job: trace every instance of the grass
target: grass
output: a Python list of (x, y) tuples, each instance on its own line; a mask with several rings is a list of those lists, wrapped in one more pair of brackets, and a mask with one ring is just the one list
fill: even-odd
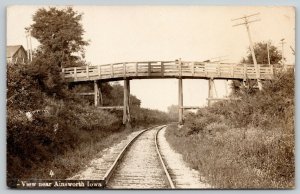
[[(42, 114), (36, 115), (32, 121), (28, 121), (24, 114), (12, 108), (8, 108), (8, 131), (7, 140), (8, 144), (7, 159), (7, 175), (8, 185), (13, 184), (13, 180), (18, 179), (47, 179), (51, 178), (49, 174), (51, 169), (56, 175), (52, 178), (60, 179), (64, 179), (83, 169), (94, 158), (101, 157), (103, 149), (107, 148), (119, 142), (136, 129), (141, 127), (145, 127), (165, 121), (167, 115), (153, 110), (136, 109), (133, 115), (135, 121), (130, 128), (125, 127), (122, 123), (121, 117), (116, 113), (99, 110), (93, 107), (88, 107), (80, 104), (76, 105), (51, 99), (45, 99), (52, 114)], [(152, 122), (143, 122), (148, 120)]]
[[(224, 188), (228, 189), (245, 188), (294, 188), (294, 182), (292, 172), (279, 171), (282, 164), (289, 164), (290, 162), (281, 160), (290, 160), (281, 156), (285, 150), (282, 150), (280, 140), (282, 140), (282, 136), (273, 132), (266, 133), (261, 130), (253, 128), (249, 130), (240, 129), (230, 128), (226, 127), (226, 131), (213, 133), (200, 133), (192, 135), (186, 135), (185, 128), (178, 129), (176, 125), (172, 125), (167, 127), (166, 136), (168, 141), (175, 150), (182, 154), (185, 161), (193, 168), (199, 170), (201, 174), (207, 182), (215, 188)], [(286, 176), (291, 174), (291, 177)]]
[(104, 134), (98, 131), (94, 133), (84, 134), (90, 136), (90, 142), (83, 142), (79, 144), (76, 148), (72, 150), (67, 150), (63, 155), (57, 155), (54, 159), (32, 169), (22, 178), (27, 179), (50, 179), (49, 173), (51, 169), (56, 175), (52, 178), (60, 179), (64, 179), (69, 177), (77, 173), (86, 167), (92, 159), (99, 157), (102, 155), (101, 151), (113, 145), (114, 144), (118, 143), (127, 137), (133, 130), (131, 129), (124, 129), (123, 131), (117, 132), (113, 132), (109, 134)]
[(260, 92), (250, 92), (246, 89), (238, 92), (242, 100), (216, 103), (211, 107), (202, 108), (196, 114), (191, 113), (186, 116), (185, 123), (183, 127), (179, 129), (176, 125), (172, 125), (167, 128), (166, 135), (167, 140), (176, 151), (182, 154), (185, 161), (194, 169), (198, 169), (207, 182), (215, 188), (237, 189), (248, 188), (255, 189), (259, 188), (286, 189), (291, 189), (295, 187), (295, 140), (294, 117), (295, 108), (294, 103), (294, 72), (290, 71), (282, 74), (278, 74), (274, 80), (264, 83), (264, 90)]

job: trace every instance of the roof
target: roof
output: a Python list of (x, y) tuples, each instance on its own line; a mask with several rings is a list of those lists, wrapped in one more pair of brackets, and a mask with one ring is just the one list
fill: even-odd
[(21, 45), (9, 45), (11, 46), (6, 46), (6, 58), (10, 58), (13, 57), (14, 54), (20, 49), (22, 49), (26, 52), (23, 46)]

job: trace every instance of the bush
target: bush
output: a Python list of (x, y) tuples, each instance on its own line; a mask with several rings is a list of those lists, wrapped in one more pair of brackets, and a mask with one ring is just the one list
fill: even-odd
[[(45, 87), (45, 82), (39, 83), (40, 69), (34, 69), (34, 64), (16, 64), (8, 67), (7, 120), (7, 178), (12, 179), (30, 177), (39, 173), (43, 173), (37, 177), (43, 177), (46, 172), (43, 171), (43, 165), (47, 164), (56, 165), (51, 163), (56, 158), (63, 157), (66, 153), (73, 152), (78, 152), (90, 159), (95, 155), (95, 152), (101, 150), (104, 146), (108, 146), (114, 142), (107, 140), (116, 132), (126, 134), (130, 132), (123, 133), (124, 127), (122, 123), (122, 111), (117, 110), (107, 111), (101, 110), (91, 106), (89, 100), (84, 100), (74, 94), (72, 90), (65, 90), (66, 86), (62, 85), (57, 88), (56, 86), (47, 92), (44, 91), (50, 86)], [(131, 110), (133, 126), (145, 126), (168, 122), (169, 118), (167, 114), (159, 111), (140, 108), (140, 100), (131, 95), (132, 105)], [(103, 87), (108, 90), (103, 95), (110, 98), (108, 102), (114, 105), (121, 102), (121, 96), (119, 91), (123, 89), (121, 85), (111, 86), (107, 84)], [(67, 165), (58, 160), (61, 169), (66, 172), (59, 172), (63, 178), (73, 171), (68, 169)], [(93, 147), (93, 151), (86, 152), (86, 146)], [(109, 92), (118, 93), (115, 100)], [(53, 91), (56, 90), (61, 92), (60, 95), (53, 95)], [(79, 165), (74, 163), (72, 169), (74, 170)], [(78, 90), (88, 89), (88, 87), (84, 86)], [(120, 140), (123, 136), (114, 139)], [(72, 159), (76, 162), (80, 159)], [(72, 157), (81, 157), (76, 155)]]
[(241, 100), (215, 103), (212, 107), (203, 108), (195, 114), (189, 114), (185, 122), (185, 126), (179, 130), (174, 126), (168, 127), (166, 135), (167, 139), (174, 148), (183, 155), (183, 157), (193, 168), (198, 169), (204, 176), (206, 181), (216, 188), (293, 188), (295, 183), (294, 144), (295, 140), (294, 123), (294, 71), (289, 71), (282, 74), (278, 74), (275, 79), (264, 83), (264, 90), (260, 92), (249, 92), (246, 90), (239, 93)]

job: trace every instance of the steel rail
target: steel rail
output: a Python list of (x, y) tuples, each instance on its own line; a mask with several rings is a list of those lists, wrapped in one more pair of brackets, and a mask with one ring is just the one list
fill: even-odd
[(158, 135), (161, 129), (167, 126), (165, 125), (163, 126), (159, 129), (157, 131), (155, 137), (155, 142), (156, 150), (162, 166), (163, 166), (164, 171), (167, 177), (169, 184), (172, 189), (175, 189), (175, 186), (168, 171), (164, 161), (161, 154), (159, 150), (159, 147), (157, 139), (158, 139)]
[(153, 126), (155, 127), (151, 127), (144, 130), (139, 133), (124, 147), (117, 157), (114, 162), (109, 169), (105, 174), (103, 178), (102, 179), (104, 185), (103, 186), (103, 187), (107, 187), (106, 186), (114, 172), (114, 171), (120, 162), (126, 152), (129, 148), (132, 143), (141, 135), (145, 132), (153, 128), (157, 127), (159, 126)]

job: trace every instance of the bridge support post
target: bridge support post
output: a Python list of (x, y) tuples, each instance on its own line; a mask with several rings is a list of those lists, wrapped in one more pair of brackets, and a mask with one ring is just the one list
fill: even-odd
[(99, 96), (100, 91), (99, 90), (99, 83), (96, 81), (94, 81), (94, 104), (96, 108), (100, 103)]
[(257, 79), (257, 82), (259, 90), (261, 91), (263, 88), (262, 84), (261, 79)]
[(131, 119), (130, 116), (130, 111), (129, 107), (130, 101), (130, 83), (129, 79), (125, 79), (124, 82), (124, 95), (123, 112), (123, 124), (129, 124)]
[(95, 107), (99, 106), (103, 106), (103, 100), (101, 88), (101, 82), (95, 81), (94, 82), (94, 103)]
[(178, 81), (178, 109), (179, 119), (179, 123), (180, 125), (183, 124), (183, 91), (182, 82), (182, 78), (179, 78)]
[(103, 101), (102, 90), (102, 86), (101, 88), (102, 84), (101, 82), (98, 82), (98, 86), (99, 96), (99, 106), (103, 106)]
[(209, 108), (212, 104), (212, 100), (211, 100), (213, 97), (213, 79), (212, 78), (208, 80), (208, 106)]

